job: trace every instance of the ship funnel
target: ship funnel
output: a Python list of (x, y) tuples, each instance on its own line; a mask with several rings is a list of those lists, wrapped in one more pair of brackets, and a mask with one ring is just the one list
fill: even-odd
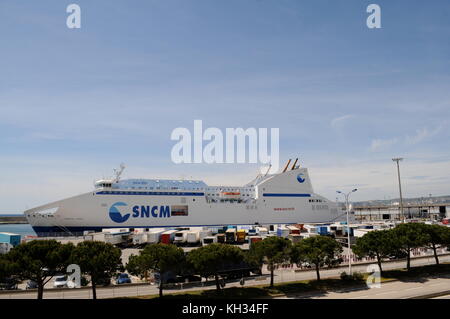
[(289, 159), (285, 167), (282, 172), (282, 173), (286, 172), (287, 169), (291, 161), (291, 159)]
[(291, 169), (292, 170), (294, 170), (296, 166), (298, 159), (297, 157)]

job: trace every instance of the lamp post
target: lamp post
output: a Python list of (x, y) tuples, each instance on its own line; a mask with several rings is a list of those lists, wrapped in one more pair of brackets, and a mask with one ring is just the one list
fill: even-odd
[(403, 158), (394, 158), (391, 160), (397, 163), (398, 179), (399, 186), (400, 202), (400, 211), (401, 217), (403, 220), (403, 222), (405, 222), (405, 218), (403, 208), (403, 202), (402, 195), (401, 182), (400, 175), (399, 162), (403, 160)]
[(350, 235), (349, 216), (349, 198), (350, 194), (357, 191), (357, 189), (353, 189), (353, 190), (347, 193), (344, 193), (340, 191), (337, 191), (338, 194), (343, 194), (345, 197), (346, 206), (347, 224), (347, 232), (348, 246), (347, 253), (349, 268), (349, 275), (351, 275), (351, 250)]

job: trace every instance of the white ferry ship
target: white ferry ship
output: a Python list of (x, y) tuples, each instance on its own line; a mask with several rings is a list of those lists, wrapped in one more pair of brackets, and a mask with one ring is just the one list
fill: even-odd
[(38, 236), (81, 235), (86, 231), (100, 231), (105, 228), (142, 228), (192, 226), (255, 225), (332, 222), (343, 219), (342, 212), (338, 210), (337, 204), (313, 192), (312, 186), (307, 169), (296, 165), (297, 160), (290, 167), (290, 159), (282, 171), (275, 174), (260, 174), (251, 182), (241, 187), (219, 186), (210, 186), (199, 180), (126, 179), (120, 179), (124, 166), (117, 170), (114, 178), (96, 181), (93, 191), (30, 209), (23, 212)]

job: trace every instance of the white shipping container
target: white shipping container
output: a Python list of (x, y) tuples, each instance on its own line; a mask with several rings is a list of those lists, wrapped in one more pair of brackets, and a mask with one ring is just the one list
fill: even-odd
[(160, 240), (161, 234), (165, 232), (165, 230), (163, 229), (151, 229), (147, 235), (147, 243), (155, 244), (160, 242)]
[(267, 228), (263, 227), (256, 227), (256, 231), (259, 235), (264, 236), (268, 234), (268, 232)]
[(203, 229), (205, 230), (201, 230), (199, 233), (199, 237), (200, 241), (204, 238), (212, 235), (212, 231), (208, 229)]
[(129, 235), (126, 233), (106, 233), (104, 238), (106, 243), (111, 243), (109, 244), (115, 245), (120, 244), (126, 241), (126, 237)]
[(103, 228), (102, 231), (104, 233), (120, 233), (129, 232), (129, 229), (127, 228)]
[(147, 243), (147, 240), (148, 234), (144, 232), (137, 232), (139, 233), (134, 233), (132, 237), (133, 243), (135, 245), (142, 245)]
[(186, 239), (187, 243), (192, 244), (194, 244), (199, 243), (200, 239), (200, 231), (190, 231), (187, 233), (187, 237)]

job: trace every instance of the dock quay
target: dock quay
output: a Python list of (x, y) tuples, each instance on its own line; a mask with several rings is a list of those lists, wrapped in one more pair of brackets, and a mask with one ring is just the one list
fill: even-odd
[(0, 216), (0, 224), (28, 224), (28, 222), (25, 216), (21, 215), (16, 215), (18, 216)]

